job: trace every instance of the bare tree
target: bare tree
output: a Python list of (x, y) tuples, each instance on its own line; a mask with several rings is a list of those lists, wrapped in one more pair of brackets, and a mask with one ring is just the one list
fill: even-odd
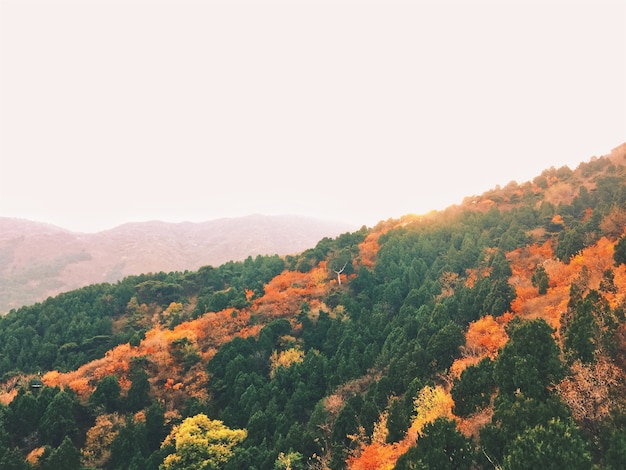
[(347, 265), (347, 261), (345, 262), (343, 266), (339, 271), (335, 270), (333, 270), (337, 275), (338, 285), (341, 285), (341, 280), (340, 276), (343, 272), (345, 269)]

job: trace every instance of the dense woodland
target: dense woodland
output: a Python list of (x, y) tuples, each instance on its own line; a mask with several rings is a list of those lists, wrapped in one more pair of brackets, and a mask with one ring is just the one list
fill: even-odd
[(550, 168), (530, 182), (499, 187), (441, 212), (384, 221), (373, 227), (321, 240), (315, 247), (293, 257), (261, 256), (192, 272), (160, 273), (129, 277), (114, 284), (93, 285), (12, 311), (0, 320), (0, 468), (5, 469), (355, 469), (440, 469), (623, 468), (626, 452), (626, 147), (606, 157), (595, 158), (575, 168)]

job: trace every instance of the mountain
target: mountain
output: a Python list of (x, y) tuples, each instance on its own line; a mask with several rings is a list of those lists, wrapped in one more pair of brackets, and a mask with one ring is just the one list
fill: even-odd
[(331, 237), (355, 228), (348, 224), (295, 216), (272, 216), (252, 215), (239, 218), (225, 218), (199, 223), (178, 223), (152, 222), (130, 223), (108, 230), (92, 234), (76, 233), (52, 225), (11, 218), (0, 218), (0, 312), (4, 313), (13, 308), (43, 300), (48, 297), (94, 283), (115, 282), (129, 275), (151, 272), (195, 270), (204, 265), (219, 265), (231, 260), (240, 261), (250, 256), (278, 254), (283, 255), (296, 253), (312, 246), (323, 237)]
[(626, 460), (626, 144), (609, 155), (583, 162), (576, 168), (548, 168), (531, 181), (506, 185), (465, 199), (461, 204), (421, 216), (409, 215), (319, 241), (314, 247), (286, 256), (262, 256), (189, 271), (130, 275), (114, 284), (94, 284), (12, 311), (0, 319), (0, 468), (128, 469), (165, 470), (189, 468), (349, 470), (395, 468), (521, 469), (528, 468), (619, 469)]

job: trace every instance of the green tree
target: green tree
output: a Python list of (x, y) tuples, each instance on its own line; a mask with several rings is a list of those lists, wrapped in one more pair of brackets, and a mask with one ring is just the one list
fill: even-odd
[(549, 278), (546, 271), (544, 267), (540, 265), (536, 269), (532, 276), (531, 280), (533, 286), (538, 288), (539, 294), (542, 295), (546, 294), (549, 286)]
[(480, 442), (483, 454), (490, 461), (483, 464), (488, 467), (493, 462), (500, 463), (508, 452), (508, 448), (517, 436), (532, 428), (541, 425), (546, 426), (551, 419), (558, 418), (564, 422), (570, 419), (569, 409), (557, 396), (551, 396), (544, 400), (526, 397), (521, 394), (513, 396), (497, 396), (494, 402), (494, 411), (492, 422), (484, 426), (480, 432)]
[(65, 437), (59, 447), (51, 451), (48, 457), (44, 459), (43, 470), (57, 470), (61, 469), (66, 470), (78, 470), (82, 469), (81, 460), (81, 454), (69, 437)]
[(129, 465), (138, 454), (142, 455), (147, 453), (148, 446), (146, 440), (145, 425), (141, 422), (135, 422), (131, 416), (128, 416), (126, 420), (125, 425), (121, 428), (111, 444), (111, 456), (108, 463), (109, 467), (113, 469), (127, 469)]
[(158, 402), (154, 401), (147, 409), (145, 414), (146, 418), (145, 420), (146, 438), (149, 451), (154, 451), (158, 449), (162, 441), (166, 436), (167, 433), (165, 429), (165, 410)]
[(117, 377), (112, 374), (101, 379), (96, 388), (89, 399), (90, 404), (94, 406), (102, 406), (106, 412), (111, 413), (119, 409), (121, 388)]
[(175, 453), (168, 455), (160, 467), (161, 470), (210, 470), (219, 468), (231, 458), (234, 448), (246, 438), (247, 431), (238, 429), (229, 429), (221, 421), (209, 419), (205, 414), (199, 414), (184, 420), (180, 425), (175, 427), (166, 439), (164, 445), (173, 443), (175, 447)]
[(7, 422), (7, 429), (11, 429), (11, 432), (16, 439), (21, 439), (36, 431), (41, 417), (41, 412), (37, 400), (32, 393), (20, 388), (16, 397), (10, 402), (6, 418)]
[(546, 425), (539, 425), (529, 429), (517, 436), (510, 446), (507, 454), (504, 458), (502, 469), (507, 470), (529, 470), (533, 469), (558, 470), (564, 469), (579, 470), (588, 470), (592, 468), (591, 456), (588, 443), (584, 441), (578, 429), (572, 424), (553, 417)]
[(454, 411), (457, 416), (465, 417), (470, 415), (479, 409), (486, 407), (489, 403), (495, 387), (493, 376), (493, 363), (489, 357), (486, 357), (476, 365), (467, 367), (461, 374), (460, 379), (455, 379), (451, 391), (451, 395), (454, 401)]
[(502, 350), (495, 362), (494, 373), (495, 381), (501, 392), (510, 396), (521, 393), (528, 397), (541, 398), (547, 396), (549, 386), (557, 382), (562, 378), (564, 371), (559, 355), (560, 351), (553, 338), (553, 329), (542, 319), (527, 321), (512, 321), (508, 327), (509, 340)]
[(389, 408), (389, 412), (387, 420), (387, 426), (388, 434), (386, 439), (388, 443), (397, 442), (404, 438), (410, 425), (410, 412), (407, 410), (403, 400), (399, 399), (394, 399)]
[(471, 470), (474, 462), (474, 451), (470, 440), (466, 438), (456, 430), (455, 422), (444, 418), (439, 418), (425, 426), (422, 436), (418, 438), (417, 446), (413, 447), (398, 459), (395, 470), (421, 470), (442, 469)]
[(17, 448), (9, 448), (0, 452), (0, 468), (3, 470), (29, 470), (33, 468), (28, 463), (24, 459), (19, 449)]
[(613, 258), (616, 266), (618, 266), (622, 264), (626, 264), (626, 235), (623, 235), (618, 241), (615, 245), (614, 250)]
[(79, 430), (76, 419), (77, 408), (79, 404), (75, 396), (65, 391), (59, 391), (52, 400), (46, 409), (40, 421), (39, 428), (39, 432), (44, 442), (54, 447), (58, 447), (66, 437), (73, 439), (77, 438)]
[(626, 430), (615, 430), (610, 436), (608, 444), (608, 448), (605, 454), (605, 462), (606, 467), (612, 470), (617, 470), (622, 468), (625, 461), (626, 463)]
[(151, 401), (150, 396), (150, 386), (147, 373), (142, 368), (135, 368), (131, 375), (131, 380), (132, 382), (127, 395), (126, 404), (130, 411), (138, 411), (150, 404)]
[(572, 319), (565, 329), (564, 347), (572, 353), (575, 359), (577, 358), (586, 363), (592, 362), (595, 356), (596, 342), (600, 332), (595, 318), (593, 314), (593, 298), (589, 295), (579, 302), (577, 306)]

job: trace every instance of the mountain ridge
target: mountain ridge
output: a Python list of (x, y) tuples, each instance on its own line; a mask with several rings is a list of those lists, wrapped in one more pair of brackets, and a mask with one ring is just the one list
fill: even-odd
[(229, 261), (240, 261), (249, 256), (296, 253), (312, 246), (323, 237), (336, 235), (355, 228), (351, 224), (293, 215), (267, 216), (256, 214), (243, 217), (215, 219), (203, 222), (182, 222), (174, 223), (159, 221), (131, 222), (95, 233), (74, 232), (55, 225), (23, 219), (0, 217), (0, 313), (41, 300), (56, 294), (99, 282), (114, 282), (126, 276), (150, 272), (195, 270), (204, 265), (219, 265)]

